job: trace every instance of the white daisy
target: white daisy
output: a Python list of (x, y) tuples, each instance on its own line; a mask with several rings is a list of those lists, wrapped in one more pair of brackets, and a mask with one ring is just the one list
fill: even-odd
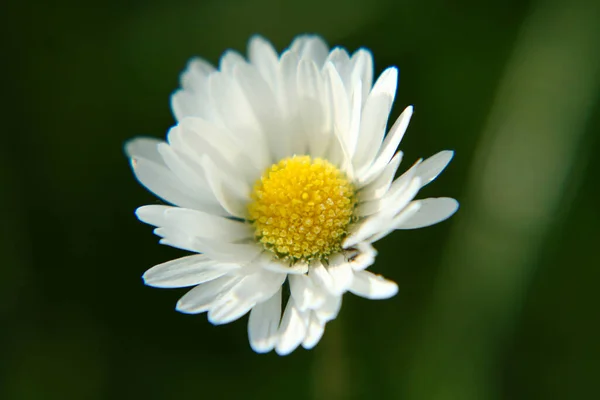
[[(407, 107), (385, 136), (386, 127), (397, 87), (397, 68), (387, 68), (373, 85), (373, 63), (370, 51), (361, 48), (350, 56), (342, 47), (330, 50), (318, 36), (299, 36), (280, 56), (261, 36), (250, 39), (248, 60), (230, 50), (222, 56), (218, 70), (202, 59), (192, 59), (181, 77), (181, 88), (172, 97), (172, 107), (178, 124), (168, 132), (167, 142), (146, 138), (132, 139), (126, 147), (137, 180), (170, 205), (152, 205), (141, 207), (135, 212), (140, 220), (157, 227), (153, 232), (162, 238), (159, 243), (198, 253), (155, 266), (143, 274), (146, 285), (167, 288), (195, 286), (177, 302), (177, 311), (191, 314), (206, 312), (212, 324), (230, 323), (249, 312), (248, 333), (251, 347), (258, 352), (290, 353), (299, 346), (312, 349), (321, 338), (326, 323), (337, 316), (345, 291), (370, 299), (385, 299), (397, 294), (397, 284), (367, 271), (377, 253), (371, 244), (394, 230), (425, 227), (446, 219), (455, 212), (459, 204), (451, 198), (413, 199), (419, 190), (434, 179), (452, 159), (453, 151), (443, 151), (424, 161), (419, 160), (406, 172), (394, 180), (403, 153), (396, 150), (412, 115), (412, 107)], [(282, 301), (288, 299), (282, 314)]]

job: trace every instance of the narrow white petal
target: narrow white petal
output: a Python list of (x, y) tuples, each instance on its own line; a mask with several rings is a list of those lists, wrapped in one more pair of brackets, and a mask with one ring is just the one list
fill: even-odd
[(188, 63), (185, 70), (181, 75), (180, 80), (181, 87), (185, 90), (196, 92), (200, 91), (205, 88), (208, 76), (216, 69), (207, 61), (197, 57), (191, 59)]
[(331, 295), (326, 298), (324, 302), (320, 307), (315, 309), (314, 312), (318, 319), (323, 323), (330, 321), (336, 318), (341, 308), (342, 296), (337, 296)]
[(387, 219), (382, 222), (380, 229), (371, 236), (365, 239), (366, 242), (373, 243), (381, 239), (386, 236), (394, 230), (395, 230), (397, 226), (402, 224), (418, 211), (420, 207), (420, 203), (416, 201), (412, 201), (403, 209), (395, 216), (391, 220)]
[(393, 125), (386, 137), (374, 162), (363, 170), (358, 172), (358, 179), (363, 184), (367, 184), (378, 177), (381, 170), (383, 170), (390, 161), (400, 142), (405, 133), (413, 113), (413, 107), (409, 106), (401, 114)]
[(219, 70), (226, 76), (230, 78), (233, 74), (234, 69), (239, 65), (247, 64), (245, 58), (238, 52), (230, 49), (225, 51), (222, 55), (219, 61)]
[(172, 146), (164, 142), (157, 145), (157, 149), (167, 167), (183, 182), (202, 198), (214, 201), (214, 197), (210, 195), (203, 172), (201, 168), (194, 168), (188, 165)]
[(418, 166), (416, 174), (421, 177), (422, 181), (422, 185), (425, 186), (436, 178), (445, 168), (449, 163), (453, 157), (454, 153), (453, 151), (445, 150), (447, 151), (442, 151), (429, 158), (425, 160)]
[(279, 330), (279, 337), (276, 345), (275, 350), (281, 356), (289, 354), (301, 344), (306, 336), (308, 325), (309, 312), (301, 312), (296, 306), (293, 298), (289, 298), (288, 302), (282, 318)]
[(272, 297), (264, 302), (258, 304), (251, 310), (248, 325), (248, 333), (250, 345), (255, 352), (260, 353), (265, 353), (271, 351), (274, 347), (278, 338), (278, 330), (281, 317), (281, 297), (282, 291), (280, 288)]
[(390, 190), (388, 195), (383, 198), (370, 201), (359, 204), (356, 210), (356, 215), (364, 217), (365, 216), (370, 216), (381, 212), (391, 216), (391, 215), (395, 214), (404, 207), (411, 201), (421, 188), (421, 179), (417, 177), (409, 181), (407, 185), (401, 189), (394, 191)]
[(364, 102), (367, 100), (369, 92), (371, 91), (373, 84), (373, 58), (371, 53), (368, 49), (361, 48), (354, 53), (351, 58), (352, 69), (351, 76), (351, 80), (354, 81), (360, 80), (362, 83), (362, 101)]
[(329, 148), (332, 136), (330, 132), (331, 128), (330, 103), (327, 97), (327, 90), (323, 76), (315, 63), (310, 60), (301, 60), (298, 66), (297, 80), (298, 108), (300, 115), (301, 124), (304, 130), (304, 134), (308, 140), (308, 154), (314, 157), (321, 157), (326, 154)]
[(353, 270), (358, 271), (363, 270), (367, 268), (374, 263), (377, 252), (371, 244), (366, 242), (362, 242), (357, 244), (358, 253), (351, 257), (349, 261), (351, 266)]
[(401, 176), (394, 180), (386, 196), (390, 198), (396, 196), (400, 192), (405, 190), (412, 181), (416, 178), (420, 178), (416, 173), (418, 167), (422, 161), (422, 159), (418, 159), (408, 170), (404, 172)]
[(249, 65), (236, 68), (235, 74), (236, 80), (239, 84), (245, 97), (254, 113), (263, 133), (269, 144), (269, 148), (272, 158), (276, 160), (289, 156), (290, 152), (290, 140), (289, 136), (285, 134), (285, 124), (282, 119), (280, 107), (277, 101), (275, 93), (254, 67)]
[(290, 275), (296, 275), (305, 274), (308, 270), (308, 264), (301, 262), (296, 263), (292, 265), (288, 265), (283, 263), (278, 260), (274, 260), (269, 256), (269, 260), (263, 262), (261, 266), (265, 269), (270, 271), (289, 274)]
[(188, 64), (180, 79), (182, 89), (175, 92), (171, 98), (171, 106), (175, 118), (179, 121), (186, 117), (193, 116), (201, 117), (210, 119), (214, 115), (208, 94), (208, 80), (210, 75), (215, 71), (214, 67), (204, 60), (197, 58), (193, 58)]
[(395, 295), (398, 290), (397, 284), (380, 276), (367, 271), (356, 271), (354, 277), (350, 290), (351, 292), (359, 296), (369, 299), (386, 299)]
[(377, 80), (364, 105), (360, 129), (360, 135), (358, 139), (358, 148), (361, 150), (355, 154), (354, 161), (354, 167), (359, 171), (371, 165), (376, 155), (380, 149), (385, 132), (387, 123), (396, 92), (398, 73), (396, 68), (392, 67), (385, 70)]
[(200, 209), (205, 209), (205, 204), (199, 200), (197, 194), (192, 190), (173, 173), (165, 164), (158, 152), (158, 144), (162, 143), (161, 141), (144, 138), (137, 138), (130, 141), (126, 144), (126, 151), (131, 159), (131, 165), (134, 173), (139, 182), (156, 195), (169, 203), (184, 207)]
[(295, 299), (295, 303), (300, 311), (304, 311), (310, 307), (315, 305), (315, 301), (318, 294), (311, 279), (306, 275), (292, 275), (288, 276), (291, 295)]
[(282, 286), (286, 278), (285, 274), (271, 272), (259, 269), (255, 272), (248, 275), (227, 293), (227, 297), (237, 300), (244, 299), (249, 299), (254, 302), (258, 303), (266, 300), (275, 294)]
[(420, 209), (409, 218), (395, 225), (395, 229), (416, 229), (433, 225), (445, 220), (451, 216), (458, 210), (459, 204), (455, 199), (449, 198), (429, 198), (415, 201), (415, 203), (419, 203)]
[(165, 217), (168, 225), (176, 227), (192, 235), (203, 238), (209, 238), (217, 240), (224, 240), (230, 242), (239, 241), (245, 239), (250, 239), (254, 236), (251, 226), (246, 223), (194, 210), (182, 208), (170, 208), (165, 211)]
[(204, 253), (211, 258), (224, 263), (233, 263), (246, 264), (255, 260), (262, 252), (262, 247), (253, 243), (232, 243), (206, 238), (194, 238), (194, 247), (197, 252)]
[(339, 141), (339, 145), (343, 151), (349, 162), (349, 157), (346, 140), (346, 136), (350, 126), (350, 117), (351, 113), (350, 102), (342, 80), (332, 63), (327, 63), (325, 67), (325, 72), (330, 91), (333, 120), (333, 128), (335, 135)]
[(196, 238), (185, 233), (180, 230), (174, 228), (166, 227), (162, 227), (154, 229), (153, 233), (163, 239), (158, 240), (160, 244), (166, 245), (188, 251), (196, 253), (200, 253), (203, 251), (197, 247)]
[(289, 136), (290, 154), (306, 154), (308, 149), (309, 136), (305, 134), (302, 113), (300, 110), (300, 104), (299, 89), (297, 85), (299, 61), (297, 53), (291, 51), (287, 51), (282, 54), (278, 67), (277, 75), (279, 83), (276, 93), (280, 107), (283, 121), (285, 121), (286, 129), (278, 134)]
[(336, 69), (342, 80), (346, 89), (350, 89), (351, 85), (351, 68), (350, 57), (346, 49), (339, 47), (334, 47), (328, 55), (325, 61), (325, 64), (331, 63), (335, 69)]
[(381, 198), (386, 194), (391, 185), (391, 183), (402, 159), (403, 153), (399, 151), (376, 179), (361, 189), (358, 194), (360, 201), (367, 201)]
[(163, 227), (167, 225), (167, 221), (165, 217), (165, 212), (169, 209), (174, 208), (174, 207), (162, 205), (145, 205), (147, 206), (142, 206), (136, 209), (135, 213), (138, 219), (143, 222), (157, 227)]
[(349, 263), (345, 260), (345, 256), (341, 253), (331, 257), (327, 270), (332, 280), (332, 293), (336, 295), (341, 295), (347, 291), (352, 282), (353, 276), (353, 271)]
[(317, 261), (310, 266), (308, 275), (316, 286), (322, 288), (331, 294), (335, 291), (333, 279), (325, 267), (321, 262)]
[(199, 285), (187, 292), (177, 303), (176, 310), (183, 313), (195, 314), (207, 311), (210, 307), (212, 302), (228, 290), (242, 278), (234, 275), (226, 275), (216, 279)]
[(146, 137), (137, 137), (126, 142), (124, 148), (125, 152), (128, 157), (133, 159), (138, 158), (142, 158), (156, 163), (160, 165), (165, 166), (164, 162), (158, 151), (158, 145), (165, 142), (158, 139)]
[(208, 319), (211, 324), (218, 325), (226, 324), (234, 321), (240, 318), (249, 312), (256, 304), (253, 300), (248, 298), (244, 299), (237, 299), (228, 297), (226, 301), (218, 301), (213, 305), (210, 308), (208, 312)]
[(307, 333), (302, 343), (303, 347), (308, 350), (313, 348), (317, 345), (321, 338), (324, 332), (325, 327), (325, 323), (321, 322), (315, 314), (312, 312), (308, 324)]
[(204, 156), (201, 163), (205, 170), (209, 185), (213, 193), (223, 208), (233, 216), (240, 218), (245, 219), (247, 215), (247, 210), (246, 206), (250, 198), (250, 190), (249, 186), (239, 187), (232, 180), (233, 177), (228, 176), (218, 169), (212, 160), (208, 157)]
[(265, 39), (259, 35), (255, 35), (250, 39), (248, 49), (248, 54), (250, 62), (255, 66), (265, 80), (273, 87), (276, 82), (274, 80), (277, 75), (278, 56), (277, 53), (271, 44)]
[(235, 148), (243, 149), (244, 154), (251, 158), (260, 171), (271, 163), (267, 139), (265, 133), (253, 108), (237, 80), (220, 74), (213, 74), (209, 80), (210, 88), (210, 97), (220, 123), (231, 139), (235, 141)]
[(369, 215), (363, 221), (352, 227), (352, 231), (343, 242), (343, 248), (347, 249), (386, 229), (389, 225), (392, 218), (408, 205), (417, 193), (421, 186), (420, 178), (416, 177), (411, 180), (406, 187), (402, 187), (403, 190), (398, 190), (383, 199), (361, 204), (357, 209), (358, 215)]
[(298, 53), (301, 59), (304, 59), (312, 61), (320, 68), (322, 67), (328, 55), (328, 47), (324, 40), (320, 37), (315, 35), (303, 35), (298, 37), (291, 43), (290, 49)]
[(178, 126), (170, 130), (168, 136), (169, 143), (182, 154), (190, 154), (197, 162), (201, 162), (202, 158), (206, 156), (210, 157), (223, 172), (236, 178), (243, 184), (253, 184), (256, 177), (262, 172), (263, 166), (260, 160), (248, 152), (254, 148), (244, 148), (245, 142), (225, 129), (219, 128), (214, 124), (201, 118), (189, 118), (182, 120)]
[(219, 216), (195, 210), (183, 208), (158, 205), (149, 205), (140, 207), (136, 211), (136, 215), (141, 221), (158, 227), (162, 227), (176, 230), (193, 238), (206, 238), (228, 242), (239, 241), (245, 239), (251, 239), (253, 235), (251, 226), (243, 222), (236, 221)]
[(350, 161), (357, 151), (357, 147), (359, 138), (361, 125), (364, 114), (362, 108), (362, 82), (358, 79), (352, 89), (351, 102), (350, 100), (351, 108), (350, 123), (347, 134), (345, 136), (344, 134), (345, 146), (348, 152), (348, 158)]
[(184, 257), (157, 265), (146, 271), (143, 276), (144, 283), (149, 286), (164, 288), (172, 288), (192, 286), (218, 278), (239, 267), (234, 264), (222, 264), (210, 259), (203, 254)]

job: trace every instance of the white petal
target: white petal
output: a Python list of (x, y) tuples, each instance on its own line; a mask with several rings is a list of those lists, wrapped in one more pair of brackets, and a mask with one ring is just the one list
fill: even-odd
[(199, 253), (203, 252), (196, 246), (196, 239), (192, 236), (188, 235), (181, 231), (173, 228), (162, 227), (154, 229), (153, 233), (163, 239), (158, 240), (160, 244), (166, 245), (195, 253)]
[(332, 293), (336, 295), (341, 295), (348, 290), (353, 278), (353, 271), (349, 263), (345, 259), (344, 254), (337, 254), (331, 258), (328, 266), (327, 271), (331, 277), (333, 285), (332, 286)]
[(336, 318), (341, 308), (342, 296), (338, 296), (330, 295), (325, 300), (323, 304), (318, 308), (313, 311), (317, 317), (322, 323), (330, 321)]
[(250, 62), (255, 66), (265, 80), (273, 87), (275, 87), (276, 83), (278, 60), (278, 54), (270, 43), (265, 39), (259, 35), (255, 35), (250, 39), (248, 49), (248, 54)]
[(395, 295), (398, 290), (397, 284), (380, 276), (367, 271), (357, 271), (354, 275), (354, 277), (350, 291), (356, 295), (370, 299), (386, 299)]
[(190, 154), (199, 163), (204, 156), (209, 156), (222, 171), (237, 178), (247, 184), (253, 184), (257, 176), (261, 173), (264, 166), (261, 161), (248, 151), (254, 148), (244, 148), (245, 142), (229, 132), (203, 119), (190, 117), (181, 121), (179, 125), (169, 131), (168, 140), (173, 147), (183, 154)]
[(235, 68), (239, 65), (247, 64), (244, 58), (239, 52), (232, 50), (226, 50), (221, 57), (219, 63), (219, 69), (223, 74), (229, 78), (233, 77), (233, 72)]
[(262, 247), (254, 243), (240, 243), (231, 243), (205, 238), (195, 238), (194, 243), (194, 247), (197, 252), (204, 253), (211, 258), (224, 263), (235, 263), (244, 264), (249, 263), (256, 259), (262, 252)]
[(369, 216), (352, 228), (351, 234), (343, 241), (343, 248), (347, 249), (365, 240), (370, 237), (388, 229), (390, 222), (394, 216), (407, 206), (417, 193), (421, 186), (420, 178), (416, 177), (411, 180), (405, 190), (399, 190), (391, 196), (368, 203), (364, 203), (358, 207), (357, 212)]
[(126, 155), (130, 158), (142, 158), (160, 165), (165, 166), (164, 162), (158, 151), (158, 145), (165, 142), (158, 139), (147, 137), (137, 137), (126, 142), (124, 148)]
[[(350, 119), (351, 113), (350, 102), (342, 80), (336, 69), (330, 62), (325, 65), (326, 80), (328, 84), (331, 97), (331, 104), (333, 120), (333, 128), (335, 136), (338, 140), (338, 146), (343, 152), (346, 162), (350, 162), (349, 152), (347, 146), (347, 133), (350, 128)], [(338, 160), (332, 160), (331, 155), (326, 158), (335, 163)]]
[(306, 154), (308, 149), (308, 144), (309, 138), (305, 133), (303, 125), (303, 118), (299, 107), (300, 101), (297, 83), (299, 62), (298, 56), (295, 52), (287, 51), (282, 54), (279, 64), (278, 72), (279, 86), (276, 92), (281, 111), (283, 121), (285, 121), (286, 129), (278, 134), (289, 136), (290, 154)]
[(350, 89), (352, 85), (351, 77), (351, 68), (350, 57), (346, 49), (339, 47), (334, 47), (328, 55), (326, 61), (325, 59), (325, 64), (331, 63), (337, 71), (341, 78), (345, 88)]
[(319, 306), (319, 302), (324, 301), (324, 296), (319, 296), (319, 292), (316, 290), (312, 281), (307, 275), (292, 275), (288, 276), (291, 295), (295, 299), (295, 303), (300, 311), (304, 311), (311, 307)]
[(369, 184), (362, 188), (358, 194), (360, 201), (364, 201), (378, 199), (384, 196), (387, 192), (391, 185), (391, 183), (402, 159), (403, 153), (399, 151), (376, 179)]
[(248, 325), (248, 333), (250, 344), (253, 350), (258, 353), (265, 353), (271, 351), (274, 347), (278, 338), (278, 330), (281, 317), (281, 297), (282, 291), (280, 288), (272, 297), (264, 302), (258, 304), (251, 310)]
[(366, 242), (362, 242), (357, 244), (358, 253), (351, 257), (349, 261), (351, 266), (353, 270), (358, 271), (365, 269), (374, 263), (377, 252), (371, 244)]
[(345, 136), (344, 134), (345, 146), (348, 152), (348, 159), (350, 160), (357, 151), (357, 147), (358, 143), (361, 125), (364, 115), (362, 111), (362, 83), (359, 79), (352, 89), (351, 102), (350, 100), (351, 108), (350, 125), (349, 125), (347, 134)]
[(224, 174), (209, 157), (204, 156), (201, 162), (206, 174), (209, 185), (213, 193), (223, 208), (233, 216), (240, 218), (245, 219), (247, 215), (247, 210), (246, 206), (250, 199), (250, 187), (245, 185), (241, 187), (237, 185), (242, 182), (236, 181), (234, 177)]
[(320, 68), (322, 67), (328, 54), (328, 47), (324, 40), (320, 37), (315, 35), (303, 35), (298, 37), (292, 42), (290, 49), (298, 53), (300, 58), (312, 61)]
[(208, 76), (216, 70), (210, 63), (200, 58), (192, 58), (188, 63), (185, 70), (181, 75), (180, 80), (181, 87), (185, 90), (196, 92), (206, 88), (205, 87)]
[(298, 108), (301, 124), (308, 141), (308, 153), (313, 157), (323, 157), (327, 152), (332, 138), (331, 131), (330, 103), (327, 97), (327, 90), (324, 79), (315, 63), (310, 60), (301, 60), (298, 66), (297, 80)]
[(205, 204), (198, 200), (196, 193), (188, 187), (170, 170), (168, 169), (157, 150), (158, 144), (162, 141), (144, 138), (137, 138), (130, 141), (126, 144), (126, 151), (131, 159), (131, 165), (135, 175), (139, 182), (156, 195), (169, 203), (188, 208), (205, 209)]
[(390, 190), (384, 198), (363, 203), (358, 206), (356, 210), (356, 215), (361, 216), (368, 216), (380, 213), (390, 216), (394, 215), (407, 205), (416, 195), (422, 186), (420, 177), (416, 177), (409, 181), (407, 185), (397, 190)]
[(241, 222), (195, 210), (175, 207), (157, 205), (141, 206), (136, 211), (136, 216), (143, 222), (159, 227), (164, 227), (177, 230), (192, 237), (206, 238), (228, 242), (232, 242), (247, 239), (251, 239), (253, 234), (252, 229), (248, 224)]
[(426, 199), (414, 201), (420, 204), (420, 209), (409, 218), (396, 225), (396, 229), (415, 229), (429, 226), (443, 221), (453, 215), (458, 210), (459, 204), (455, 199), (449, 198), (428, 198)]
[[(261, 171), (271, 163), (267, 139), (253, 108), (236, 79), (220, 74), (213, 74), (209, 80), (210, 88), (210, 95), (215, 111), (219, 116), (218, 120), (231, 139), (236, 142), (235, 148), (243, 149), (245, 155), (252, 158), (255, 165)], [(234, 77), (237, 73), (237, 67), (234, 72)]]
[(314, 348), (320, 340), (324, 332), (325, 327), (325, 323), (321, 322), (312, 312), (308, 324), (307, 333), (302, 343), (303, 347), (308, 350)]
[(422, 181), (422, 185), (425, 186), (436, 178), (445, 168), (449, 163), (454, 155), (453, 151), (445, 150), (447, 151), (442, 151), (429, 158), (425, 160), (418, 166), (417, 171), (417, 175), (421, 177)]
[(358, 171), (358, 180), (363, 184), (367, 184), (379, 176), (380, 171), (383, 170), (390, 161), (400, 142), (405, 133), (413, 113), (413, 107), (409, 106), (401, 114), (393, 125), (385, 139), (377, 156), (372, 165), (362, 171)]
[(322, 288), (330, 293), (333, 293), (335, 290), (333, 279), (321, 262), (317, 261), (312, 263), (309, 269), (309, 276), (317, 288), (318, 287)]
[(364, 102), (367, 100), (369, 92), (371, 91), (373, 84), (373, 58), (371, 53), (368, 49), (361, 48), (354, 53), (351, 58), (352, 70), (352, 81), (360, 80), (362, 83), (362, 101)]
[(227, 296), (225, 300), (217, 299), (210, 307), (208, 311), (208, 321), (214, 325), (220, 325), (232, 322), (240, 318), (246, 314), (255, 306), (256, 302), (251, 298), (236, 298)]
[(384, 220), (379, 230), (369, 237), (365, 239), (368, 243), (373, 243), (377, 241), (386, 236), (394, 230), (395, 230), (397, 226), (403, 223), (419, 210), (421, 204), (416, 201), (410, 203), (395, 216), (391, 220), (389, 219)]
[(269, 260), (263, 262), (262, 267), (267, 270), (274, 272), (278, 272), (293, 275), (305, 274), (308, 270), (308, 265), (302, 262), (298, 262), (292, 265), (284, 264), (278, 260), (274, 260), (269, 256)]
[(138, 219), (143, 222), (157, 227), (167, 226), (167, 221), (165, 215), (166, 210), (174, 207), (162, 205), (146, 205), (148, 206), (143, 206), (136, 209), (135, 213)]
[(184, 257), (154, 266), (145, 272), (143, 276), (144, 283), (149, 286), (164, 288), (173, 288), (191, 286), (210, 281), (220, 277), (233, 270), (240, 267), (234, 264), (221, 264), (201, 254)]
[(238, 67), (235, 72), (236, 79), (239, 83), (245, 97), (253, 111), (269, 145), (272, 158), (278, 160), (290, 155), (290, 140), (289, 136), (285, 134), (286, 130), (286, 126), (281, 116), (281, 111), (274, 92), (257, 70), (253, 67), (248, 65), (243, 67)]
[(171, 98), (171, 106), (175, 117), (178, 121), (186, 117), (191, 116), (210, 118), (214, 114), (212, 108), (208, 94), (208, 81), (210, 74), (215, 71), (214, 67), (207, 62), (198, 58), (193, 58), (188, 64), (180, 79), (182, 89), (175, 92)]
[(230, 275), (226, 275), (216, 279), (199, 285), (189, 291), (177, 302), (176, 308), (178, 312), (194, 314), (207, 311), (210, 307), (213, 301), (228, 290), (240, 280), (241, 276)]
[(380, 149), (385, 132), (387, 123), (395, 95), (397, 84), (398, 72), (396, 68), (392, 67), (385, 70), (377, 80), (365, 103), (360, 129), (360, 135), (358, 139), (358, 147), (360, 150), (354, 158), (354, 166), (357, 171), (361, 171), (371, 165), (376, 155)]
[(165, 211), (166, 217), (168, 224), (175, 226), (184, 231), (190, 234), (198, 237), (209, 238), (231, 242), (252, 238), (253, 234), (251, 226), (245, 223), (214, 215), (198, 211), (181, 208), (171, 208)]
[(203, 169), (198, 165), (194, 165), (192, 161), (184, 154), (179, 153), (166, 143), (159, 143), (158, 150), (169, 170), (173, 172), (185, 185), (193, 191), (194, 196), (197, 201), (203, 203), (202, 210), (219, 215), (227, 215), (216, 199), (210, 189), (205, 178)]
[(306, 336), (308, 325), (309, 312), (301, 312), (296, 306), (293, 298), (290, 298), (284, 312), (279, 330), (279, 338), (275, 348), (275, 351), (281, 356), (289, 354), (301, 344)]

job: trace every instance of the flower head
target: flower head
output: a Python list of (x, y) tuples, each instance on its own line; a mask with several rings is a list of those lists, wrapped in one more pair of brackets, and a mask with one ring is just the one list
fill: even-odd
[[(405, 109), (386, 135), (386, 128), (397, 85), (397, 68), (387, 68), (373, 84), (373, 63), (370, 51), (360, 49), (350, 56), (342, 47), (330, 50), (318, 36), (299, 36), (280, 56), (266, 40), (256, 36), (250, 40), (248, 60), (230, 50), (222, 56), (218, 70), (200, 58), (191, 60), (181, 78), (181, 88), (172, 96), (172, 108), (178, 123), (168, 132), (167, 142), (146, 138), (132, 139), (126, 147), (136, 179), (170, 205), (146, 205), (135, 211), (140, 220), (157, 227), (154, 232), (161, 237), (160, 243), (197, 253), (152, 267), (143, 275), (146, 285), (169, 288), (195, 286), (177, 302), (177, 310), (186, 313), (208, 312), (209, 321), (216, 325), (231, 322), (250, 312), (248, 331), (251, 346), (255, 351), (288, 354), (299, 346), (311, 348), (317, 344), (327, 323), (338, 315), (343, 294), (349, 292), (371, 299), (389, 298), (397, 292), (397, 284), (367, 271), (377, 253), (371, 244), (395, 230), (425, 227), (446, 219), (455, 212), (459, 204), (449, 197), (413, 200), (420, 189), (434, 179), (452, 159), (452, 151), (441, 152), (424, 161), (420, 160), (394, 180), (403, 153), (396, 150), (412, 116), (412, 106)], [(282, 293), (289, 286), (290, 294), (282, 314)]]

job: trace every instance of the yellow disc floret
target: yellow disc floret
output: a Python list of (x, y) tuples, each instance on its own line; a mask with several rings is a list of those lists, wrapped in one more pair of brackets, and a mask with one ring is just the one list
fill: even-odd
[(326, 259), (331, 254), (341, 250), (341, 242), (346, 235), (348, 226), (352, 219), (356, 203), (354, 188), (342, 172), (329, 162), (319, 158), (313, 159), (308, 156), (295, 156), (284, 159), (268, 168), (256, 183), (252, 195), (252, 201), (249, 206), (249, 215), (255, 229), (255, 236), (260, 243), (279, 258), (291, 262), (302, 260), (307, 262), (316, 259)]

